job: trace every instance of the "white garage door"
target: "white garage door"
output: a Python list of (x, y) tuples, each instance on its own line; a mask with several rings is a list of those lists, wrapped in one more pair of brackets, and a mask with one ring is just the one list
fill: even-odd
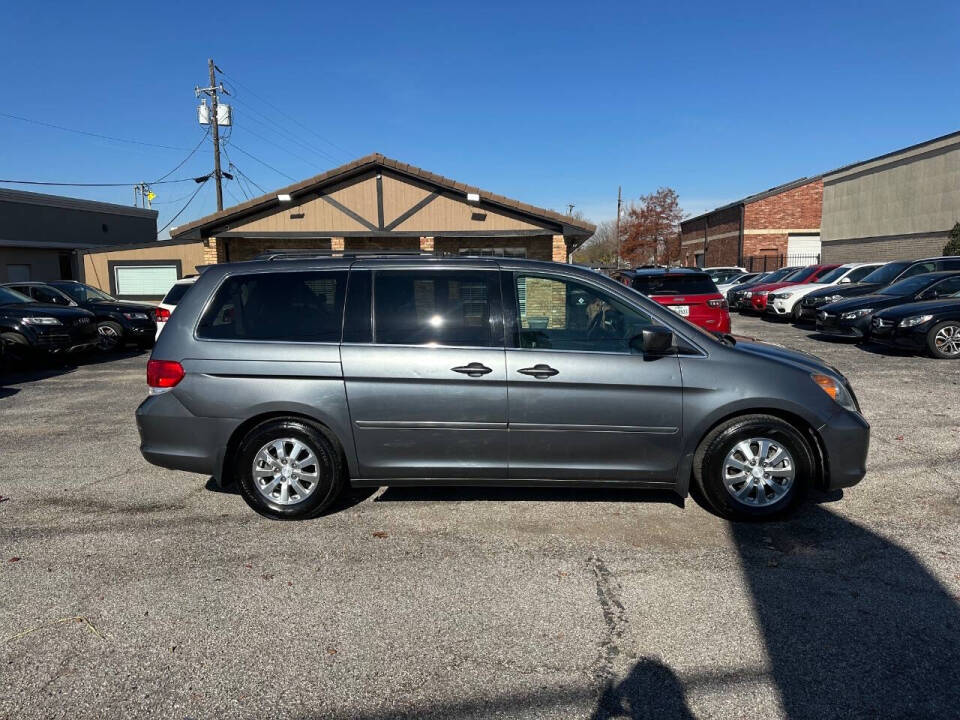
[(788, 264), (812, 263), (817, 261), (818, 257), (821, 253), (821, 243), (820, 234), (815, 235), (788, 235), (788, 246), (787, 250), (788, 258)]
[(120, 296), (133, 297), (162, 297), (178, 279), (178, 273), (176, 264), (169, 265), (132, 266), (118, 266), (114, 268), (116, 294)]

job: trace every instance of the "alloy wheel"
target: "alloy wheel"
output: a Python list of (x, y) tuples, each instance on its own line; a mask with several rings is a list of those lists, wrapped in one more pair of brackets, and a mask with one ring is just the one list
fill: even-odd
[(937, 332), (934, 338), (934, 343), (938, 351), (945, 355), (953, 357), (960, 355), (960, 326), (954, 325), (946, 325)]
[(315, 491), (319, 483), (319, 472), (320, 468), (315, 451), (304, 442), (294, 438), (283, 438), (267, 442), (257, 453), (253, 461), (252, 474), (257, 489), (267, 500), (282, 505), (292, 505), (303, 501)]
[(119, 343), (120, 337), (115, 328), (109, 325), (102, 325), (98, 327), (98, 340), (97, 345), (102, 350), (113, 350)]
[(732, 497), (739, 502), (754, 507), (765, 507), (778, 502), (791, 488), (795, 480), (796, 465), (792, 456), (783, 444), (768, 438), (751, 438), (737, 443), (727, 454), (722, 465), (722, 479), (725, 487)]

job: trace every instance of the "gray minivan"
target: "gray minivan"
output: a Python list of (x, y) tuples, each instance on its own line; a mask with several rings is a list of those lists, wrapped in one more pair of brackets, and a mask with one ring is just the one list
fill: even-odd
[(404, 256), (276, 256), (267, 259), (212, 266), (202, 274), (161, 333), (147, 367), (149, 395), (136, 412), (143, 456), (155, 465), (211, 475), (221, 483), (236, 482), (249, 505), (268, 518), (311, 518), (330, 507), (345, 486), (426, 485), (551, 485), (666, 488), (685, 497), (693, 481), (717, 513), (736, 520), (778, 516), (795, 507), (809, 488), (833, 489), (854, 485), (864, 476), (870, 428), (844, 375), (812, 356), (743, 338), (708, 333), (633, 290), (602, 275), (570, 265), (507, 258)]

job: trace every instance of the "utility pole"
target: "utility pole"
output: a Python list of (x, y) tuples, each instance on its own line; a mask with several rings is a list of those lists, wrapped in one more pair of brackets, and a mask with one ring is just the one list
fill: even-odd
[(223, 175), (221, 168), (219, 137), (219, 94), (229, 94), (222, 86), (217, 84), (216, 77), (216, 67), (213, 60), (209, 58), (208, 63), (210, 86), (206, 88), (196, 88), (196, 93), (198, 97), (202, 94), (209, 95), (212, 103), (210, 120), (214, 153), (214, 176), (216, 188), (217, 210), (223, 210), (222, 179)]
[(620, 269), (621, 263), (621, 246), (620, 223), (622, 200), (622, 186), (618, 186), (617, 212), (616, 219), (617, 256), (617, 269)]

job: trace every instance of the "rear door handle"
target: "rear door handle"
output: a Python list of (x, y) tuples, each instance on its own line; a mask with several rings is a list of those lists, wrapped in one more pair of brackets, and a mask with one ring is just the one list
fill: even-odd
[(545, 364), (538, 364), (532, 367), (520, 369), (517, 371), (521, 374), (532, 376), (538, 379), (545, 379), (559, 374), (559, 371)]
[(473, 362), (466, 365), (451, 368), (452, 371), (459, 373), (465, 374), (471, 377), (480, 377), (493, 371), (491, 368), (485, 366), (481, 363), (477, 362)]

